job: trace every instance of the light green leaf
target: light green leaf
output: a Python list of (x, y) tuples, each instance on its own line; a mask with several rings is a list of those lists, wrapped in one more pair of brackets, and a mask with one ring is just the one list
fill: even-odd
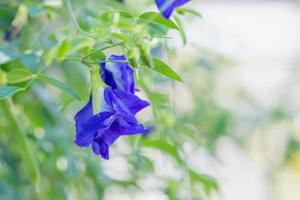
[(102, 60), (106, 60), (106, 55), (101, 51), (96, 51), (98, 50), (94, 51), (96, 53), (93, 53), (90, 57), (89, 55), (89, 60), (96, 61)]
[(202, 19), (202, 15), (197, 11), (193, 9), (189, 8), (181, 7), (182, 8), (177, 8), (176, 10), (179, 14), (183, 15), (188, 13), (198, 17), (201, 17)]
[(94, 45), (94, 41), (90, 38), (86, 38), (81, 37), (77, 38), (70, 40), (70, 50), (72, 50), (72, 52), (76, 52), (85, 48), (89, 48), (93, 46)]
[(182, 40), (183, 41), (183, 45), (186, 45), (187, 41), (186, 33), (185, 33), (183, 25), (180, 19), (178, 18), (180, 17), (174, 16), (174, 18), (179, 28), (179, 32)]
[(8, 97), (13, 95), (17, 92), (23, 89), (23, 88), (18, 87), (14, 86), (4, 86), (0, 87), (0, 100)]
[(140, 15), (139, 18), (141, 20), (147, 21), (155, 23), (162, 25), (163, 25), (172, 29), (177, 29), (177, 30), (179, 29), (175, 23), (173, 21), (169, 19), (165, 19), (160, 13), (154, 12), (150, 11), (152, 12), (147, 12)]
[(215, 178), (212, 177), (207, 175), (197, 173), (197, 172), (191, 169), (189, 169), (189, 175), (193, 183), (198, 183), (202, 184), (207, 194), (210, 194), (211, 192), (218, 191), (219, 187), (219, 186)]
[(8, 73), (7, 77), (8, 81), (9, 84), (13, 84), (26, 81), (30, 80), (32, 78), (32, 74), (29, 70), (21, 68), (17, 68), (15, 69), (14, 69)]
[(57, 62), (61, 62), (64, 58), (64, 57), (68, 52), (70, 49), (70, 44), (68, 40), (64, 40), (59, 46), (57, 51), (57, 55), (56, 60)]
[(165, 153), (171, 156), (176, 160), (178, 164), (183, 164), (184, 162), (181, 158), (178, 152), (176, 147), (172, 144), (167, 142), (166, 141), (161, 139), (156, 139), (158, 140), (145, 140), (141, 142), (142, 146), (147, 147), (149, 147), (156, 148)]
[(58, 48), (57, 46), (54, 46), (49, 49), (48, 50), (44, 55), (44, 61), (46, 66), (50, 65), (55, 58), (57, 54)]
[(114, 16), (116, 14), (118, 14), (120, 18), (130, 19), (134, 19), (134, 16), (130, 13), (125, 11), (113, 10), (114, 11), (110, 11), (106, 12), (100, 16), (101, 19), (105, 21), (111, 20)]
[(80, 101), (81, 101), (81, 98), (69, 87), (63, 83), (55, 79), (54, 79), (42, 74), (39, 74), (37, 77), (37, 78), (50, 84), (62, 90), (71, 96)]
[(154, 58), (154, 68), (151, 68), (154, 70), (174, 80), (178, 81), (183, 82), (180, 76), (174, 71), (166, 64), (161, 60), (157, 58)]

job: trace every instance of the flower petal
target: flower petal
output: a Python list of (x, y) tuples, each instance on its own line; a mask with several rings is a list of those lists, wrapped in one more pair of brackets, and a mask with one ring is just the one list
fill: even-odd
[(117, 125), (118, 126), (114, 127), (114, 131), (118, 132), (121, 135), (126, 135), (143, 134), (147, 134), (151, 131), (149, 129), (145, 129), (143, 125), (138, 122), (135, 117), (128, 117), (126, 118), (119, 118), (115, 121), (117, 121)]
[[(104, 82), (108, 85), (114, 89), (119, 89), (124, 90), (131, 93), (134, 93), (135, 91), (134, 75), (133, 71), (127, 62), (111, 62), (103, 63), (104, 62), (100, 63), (101, 71), (101, 76)], [(124, 55), (120, 56), (115, 55), (111, 55), (109, 59), (112, 61), (126, 61), (126, 57)]]
[(138, 97), (135, 95), (118, 89), (114, 89), (114, 90), (108, 87), (104, 91), (104, 99), (107, 105), (108, 110), (110, 111), (114, 111), (120, 114), (127, 115), (133, 115), (133, 116), (138, 112), (144, 108), (150, 105), (147, 101), (142, 100)]
[(99, 131), (103, 131), (108, 128), (113, 122), (115, 118), (115, 113), (107, 112), (102, 112), (100, 113), (95, 115), (91, 117), (91, 118), (81, 125), (79, 130), (76, 134), (76, 138), (75, 142), (78, 146), (82, 147), (86, 147), (90, 145), (92, 142), (95, 136)]
[[(78, 129), (79, 129), (81, 125), (85, 122), (91, 117), (93, 116), (93, 111), (92, 98), (90, 95), (90, 98), (87, 104), (75, 115), (74, 120), (75, 118), (76, 129)], [(78, 131), (80, 130), (76, 130)]]
[(163, 16), (168, 19), (170, 18), (174, 10), (178, 7), (182, 6), (191, 0), (156, 0), (156, 4)]

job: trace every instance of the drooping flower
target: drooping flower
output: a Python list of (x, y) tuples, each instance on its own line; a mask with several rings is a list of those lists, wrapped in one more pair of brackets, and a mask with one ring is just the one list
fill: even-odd
[(191, 0), (155, 0), (158, 8), (164, 17), (168, 19), (170, 18), (173, 12), (177, 7), (181, 7), (182, 6)]
[[(103, 98), (104, 96), (104, 105), (101, 112), (94, 114), (93, 111), (93, 107), (92, 96), (89, 101), (75, 116), (76, 132), (76, 138), (75, 143), (81, 147), (88, 147), (91, 145), (95, 154), (100, 155), (105, 159), (109, 159), (109, 146), (113, 144), (120, 136), (139, 134), (145, 134), (150, 133), (148, 129), (144, 128), (144, 126), (138, 122), (135, 115), (150, 104), (146, 101), (142, 100), (134, 94), (135, 88), (134, 84), (133, 71), (126, 62), (122, 63), (113, 63), (109, 66), (106, 62), (100, 64), (102, 70), (101, 77), (108, 86), (104, 91)], [(126, 60), (125, 56), (116, 56), (112, 55), (109, 60)]]

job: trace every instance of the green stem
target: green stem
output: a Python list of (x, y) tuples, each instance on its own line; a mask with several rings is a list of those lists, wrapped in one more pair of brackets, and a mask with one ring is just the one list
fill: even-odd
[(87, 55), (82, 58), (82, 60), (84, 60), (89, 57), (101, 51), (103, 51), (110, 48), (121, 45), (123, 43), (121, 42), (122, 43), (117, 43), (107, 46), (104, 47), (96, 50)]
[(28, 166), (29, 165), (31, 170), (32, 170), (34, 182), (35, 182), (35, 190), (37, 197), (39, 196), (40, 188), (41, 176), (39, 167), (36, 159), (31, 148), (25, 133), (24, 129), (19, 122), (17, 114), (18, 112), (12, 101), (8, 99), (0, 101), (1, 108), (2, 107), (5, 114), (11, 125), (11, 128), (13, 128), (18, 137), (17, 138), (19, 141), (21, 145), (21, 149), (22, 151), (21, 155), (23, 156), (24, 162), (28, 162)]
[(76, 30), (85, 35), (95, 40), (97, 40), (97, 38), (87, 33), (81, 29), (79, 25), (73, 12), (73, 10), (70, 0), (65, 0), (67, 7), (69, 13), (73, 24), (76, 29)]

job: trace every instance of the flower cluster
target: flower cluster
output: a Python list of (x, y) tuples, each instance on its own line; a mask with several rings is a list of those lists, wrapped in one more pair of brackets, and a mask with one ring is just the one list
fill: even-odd
[(105, 159), (109, 159), (109, 146), (113, 144), (119, 137), (124, 135), (143, 134), (149, 133), (149, 130), (137, 121), (135, 115), (145, 107), (149, 106), (148, 102), (141, 99), (135, 95), (135, 91), (136, 91), (133, 71), (127, 62), (118, 62), (119, 61), (126, 61), (125, 56), (120, 56), (112, 55), (109, 59), (116, 62), (108, 63), (100, 63), (101, 71), (101, 77), (108, 87), (104, 88), (104, 105), (101, 112), (97, 113), (93, 113), (93, 99), (91, 96), (89, 102), (75, 115), (76, 131), (76, 138), (75, 143), (81, 147), (88, 147), (91, 145), (95, 154), (100, 155)]

